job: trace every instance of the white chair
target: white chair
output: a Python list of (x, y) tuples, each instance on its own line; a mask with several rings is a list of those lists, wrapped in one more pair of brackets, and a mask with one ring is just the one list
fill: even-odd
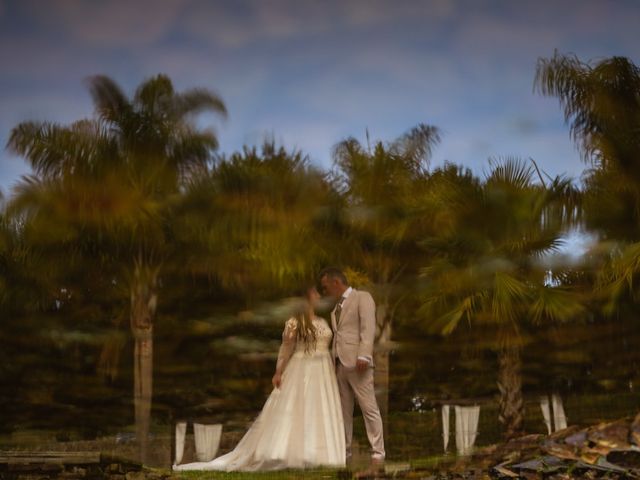
[[(203, 462), (207, 462), (215, 458), (219, 448), (222, 429), (222, 424), (207, 424), (193, 423), (195, 446), (197, 461)], [(182, 461), (183, 457), (187, 426), (187, 422), (177, 422), (175, 430), (175, 456), (174, 465), (179, 465)]]
[[(455, 435), (456, 449), (458, 455), (467, 455), (471, 453), (477, 436), (480, 409), (480, 405), (468, 406), (462, 406), (454, 405), (455, 419), (455, 427), (456, 431)], [(442, 410), (443, 442), (444, 450), (446, 453), (450, 435), (450, 405), (442, 405)]]
[(550, 396), (544, 396), (540, 398), (540, 405), (544, 420), (549, 434), (562, 429), (567, 428), (567, 418), (565, 414), (561, 397), (557, 394), (553, 394)]

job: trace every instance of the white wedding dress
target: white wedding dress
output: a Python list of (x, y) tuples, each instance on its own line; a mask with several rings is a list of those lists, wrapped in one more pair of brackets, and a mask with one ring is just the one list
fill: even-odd
[(283, 341), (279, 351), (277, 369), (283, 372), (281, 387), (273, 390), (258, 417), (234, 450), (209, 462), (198, 462), (174, 466), (174, 470), (256, 471), (327, 466), (332, 467), (343, 467), (345, 463), (345, 441), (342, 412), (335, 373), (334, 361), (330, 352), (332, 330), (324, 319), (315, 316), (313, 321), (317, 339), (315, 349), (306, 353), (303, 341), (297, 341), (297, 324), (294, 318), (287, 320), (283, 334)]

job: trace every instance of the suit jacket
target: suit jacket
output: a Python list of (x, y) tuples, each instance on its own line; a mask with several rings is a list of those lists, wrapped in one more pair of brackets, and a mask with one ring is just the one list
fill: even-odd
[(331, 324), (334, 332), (332, 353), (334, 357), (338, 358), (343, 365), (348, 368), (355, 368), (357, 357), (361, 356), (373, 359), (373, 347), (375, 336), (376, 323), (375, 312), (375, 303), (371, 295), (367, 292), (353, 289), (349, 295), (343, 302), (339, 322), (336, 324), (335, 309), (331, 312)]

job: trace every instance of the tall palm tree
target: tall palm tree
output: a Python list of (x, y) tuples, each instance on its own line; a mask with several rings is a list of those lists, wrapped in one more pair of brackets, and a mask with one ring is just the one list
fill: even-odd
[(583, 62), (573, 55), (562, 55), (556, 52), (551, 58), (538, 60), (535, 84), (541, 94), (558, 98), (573, 138), (577, 143), (584, 161), (591, 166), (585, 176), (584, 224), (587, 230), (596, 233), (603, 242), (594, 253), (605, 253), (595, 291), (604, 298), (605, 311), (612, 313), (620, 301), (635, 301), (638, 293), (634, 282), (640, 271), (640, 68), (625, 57), (610, 57), (597, 62)]
[(376, 301), (377, 342), (379, 347), (376, 351), (376, 385), (382, 393), (377, 399), (385, 420), (388, 407), (389, 353), (387, 345), (391, 340), (393, 319), (396, 308), (407, 293), (406, 284), (401, 288), (401, 283), (415, 271), (416, 259), (421, 252), (416, 243), (425, 226), (416, 213), (419, 207), (417, 201), (429, 178), (428, 168), (433, 148), (440, 142), (440, 132), (437, 127), (420, 124), (390, 143), (376, 142), (374, 146), (364, 146), (351, 137), (334, 146), (334, 182), (342, 197), (342, 220), (334, 232), (335, 236), (326, 238), (334, 245), (336, 259), (365, 275), (360, 280), (371, 285)]
[(555, 51), (554, 56), (548, 59), (542, 58), (538, 60), (534, 86), (544, 95), (557, 97), (564, 112), (565, 120), (570, 126), (571, 136), (577, 143), (584, 160), (598, 168), (616, 171), (633, 179), (636, 183), (640, 183), (640, 162), (637, 157), (640, 150), (640, 139), (637, 134), (640, 124), (640, 69), (628, 59), (623, 57), (612, 57), (593, 64), (583, 62), (573, 55), (562, 55)]
[(445, 197), (438, 215), (445, 218), (434, 235), (425, 239), (423, 244), (429, 255), (429, 263), (421, 270), (424, 279), (420, 313), (430, 331), (449, 335), (463, 320), (473, 326), (495, 332), (495, 343), (499, 360), (498, 387), (500, 394), (500, 420), (504, 425), (506, 438), (511, 438), (521, 432), (523, 427), (523, 406), (521, 373), (522, 326), (527, 323), (539, 323), (547, 320), (566, 321), (584, 312), (579, 296), (567, 288), (545, 282), (548, 270), (543, 261), (545, 255), (558, 249), (573, 208), (565, 202), (572, 192), (570, 183), (558, 177), (547, 184), (536, 180), (536, 168), (516, 158), (492, 163), (490, 172), (482, 182), (467, 172), (450, 169), (437, 173), (433, 187)]
[(178, 94), (169, 78), (162, 74), (141, 83), (130, 100), (114, 81), (104, 76), (91, 77), (88, 83), (96, 111), (96, 117), (66, 126), (44, 122), (24, 122), (11, 131), (8, 148), (28, 160), (35, 174), (19, 184), (13, 207), (28, 216), (35, 243), (41, 247), (54, 244), (65, 248), (69, 255), (99, 258), (106, 265), (119, 267), (112, 286), (128, 298), (130, 327), (135, 341), (134, 356), (134, 400), (137, 436), (142, 460), (146, 460), (152, 389), (153, 326), (158, 302), (159, 279), (163, 268), (176, 257), (171, 230), (174, 207), (188, 181), (206, 170), (217, 143), (215, 132), (196, 128), (194, 120), (196, 114), (207, 111), (223, 116), (227, 113), (221, 99), (209, 90), (193, 89)]

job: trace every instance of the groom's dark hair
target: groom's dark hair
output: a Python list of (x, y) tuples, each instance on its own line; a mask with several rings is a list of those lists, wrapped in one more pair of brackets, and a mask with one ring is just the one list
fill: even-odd
[(349, 285), (348, 281), (346, 276), (340, 268), (334, 267), (325, 267), (320, 273), (318, 277), (318, 281), (319, 281), (326, 276), (330, 278), (336, 278), (340, 280), (344, 285)]

